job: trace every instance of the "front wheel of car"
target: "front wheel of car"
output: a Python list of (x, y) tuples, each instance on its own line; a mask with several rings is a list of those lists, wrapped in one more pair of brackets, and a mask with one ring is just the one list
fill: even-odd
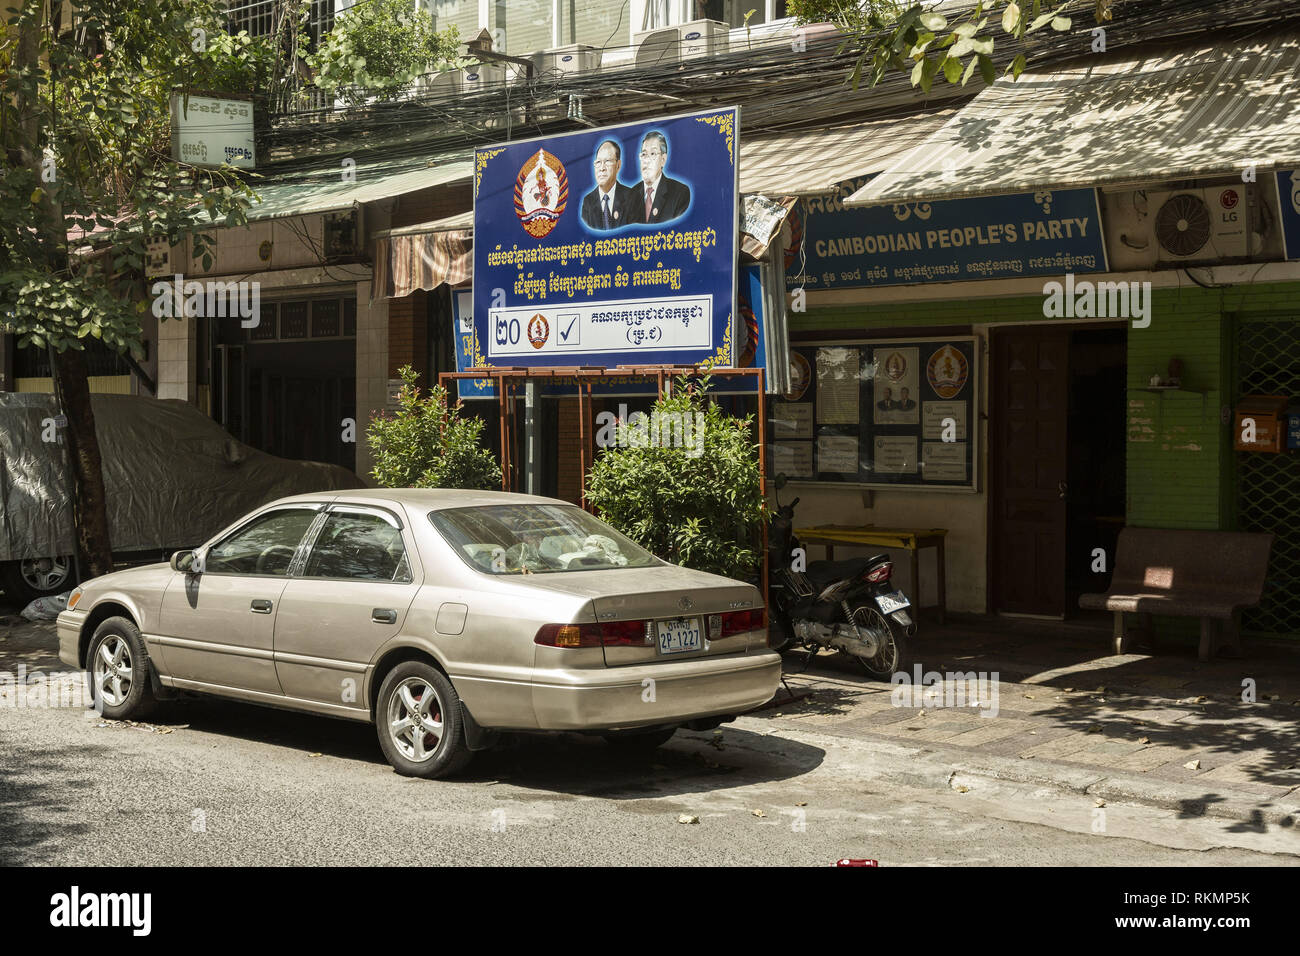
[(376, 711), (376, 727), (381, 748), (390, 765), (401, 775), (434, 779), (450, 776), (465, 767), (473, 756), (465, 741), (459, 698), (448, 678), (435, 667), (422, 661), (407, 661), (394, 668), (384, 679), (378, 695)]
[(151, 664), (138, 628), (130, 619), (118, 616), (106, 619), (97, 627), (91, 640), (85, 665), (90, 675), (94, 706), (105, 717), (116, 720), (143, 718), (151, 713), (156, 705), (151, 684)]
[(675, 735), (677, 727), (646, 732), (640, 731), (623, 731), (604, 734), (604, 738), (610, 745), (629, 752), (650, 751), (661, 746)]

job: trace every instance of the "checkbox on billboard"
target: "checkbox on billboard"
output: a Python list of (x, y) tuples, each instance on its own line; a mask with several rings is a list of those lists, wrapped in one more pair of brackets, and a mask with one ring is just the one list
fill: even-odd
[(580, 331), (581, 325), (578, 313), (557, 315), (557, 323), (560, 330), (560, 345), (580, 345)]

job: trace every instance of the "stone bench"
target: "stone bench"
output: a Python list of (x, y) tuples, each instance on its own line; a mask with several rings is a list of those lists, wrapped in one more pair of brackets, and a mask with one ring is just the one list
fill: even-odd
[(1148, 641), (1154, 636), (1151, 615), (1193, 617), (1201, 619), (1200, 661), (1208, 661), (1214, 656), (1226, 629), (1227, 644), (1240, 655), (1240, 610), (1258, 605), (1262, 595), (1273, 538), (1273, 534), (1127, 527), (1120, 532), (1110, 590), (1103, 594), (1084, 594), (1079, 597), (1080, 608), (1114, 611), (1114, 653), (1127, 653), (1133, 633), (1125, 627), (1125, 613), (1139, 613)]

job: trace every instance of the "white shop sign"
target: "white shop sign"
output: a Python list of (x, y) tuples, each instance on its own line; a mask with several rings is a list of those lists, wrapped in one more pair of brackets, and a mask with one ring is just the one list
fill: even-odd
[(225, 163), (244, 169), (253, 169), (255, 165), (253, 129), (253, 107), (251, 101), (172, 95), (171, 103), (172, 157), (178, 161), (205, 167), (217, 167)]

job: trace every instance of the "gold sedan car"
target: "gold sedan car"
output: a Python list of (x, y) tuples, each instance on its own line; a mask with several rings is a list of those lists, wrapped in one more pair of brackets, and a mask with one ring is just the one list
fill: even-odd
[(706, 730), (771, 699), (780, 680), (780, 657), (770, 649), (761, 593), (750, 584), (665, 563), (591, 515), (566, 502), (524, 495), (470, 491), (402, 489), (331, 492), (281, 499), (254, 511), (194, 551), (177, 552), (169, 563), (131, 569), (90, 580), (75, 591), (57, 623), (62, 661), (88, 670), (97, 700), (108, 718), (134, 718), (182, 690), (375, 723), (383, 754), (400, 774), (436, 778), (455, 773), (503, 732), (592, 731), (621, 746), (655, 747), (682, 726)]

